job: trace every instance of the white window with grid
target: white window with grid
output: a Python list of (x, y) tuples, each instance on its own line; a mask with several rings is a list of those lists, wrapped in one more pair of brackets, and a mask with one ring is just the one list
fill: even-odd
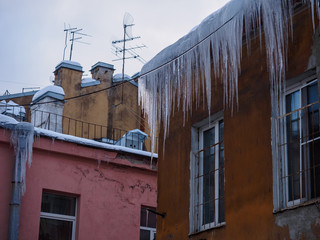
[(58, 194), (47, 192), (43, 192), (42, 197), (41, 208), (40, 219), (39, 240), (55, 239), (66, 240), (75, 240), (76, 216), (76, 197)]
[(278, 154), (277, 161), (278, 190), (279, 200), (276, 210), (296, 206), (307, 202), (311, 202), (320, 198), (320, 143), (319, 120), (319, 107), (318, 80), (313, 78), (300, 81), (287, 88), (280, 105), (281, 116), (277, 118), (278, 138), (277, 150)]
[(191, 175), (190, 186), (191, 190), (190, 203), (190, 234), (194, 233), (225, 224), (224, 201), (224, 123), (222, 117), (210, 124), (207, 123), (201, 126), (197, 125), (192, 129), (192, 137), (191, 168)]

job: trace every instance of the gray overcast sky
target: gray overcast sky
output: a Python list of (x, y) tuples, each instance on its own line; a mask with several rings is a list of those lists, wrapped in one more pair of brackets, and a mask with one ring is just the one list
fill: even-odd
[[(83, 32), (94, 36), (84, 38), (83, 41), (89, 42), (90, 45), (75, 43), (72, 60), (80, 63), (88, 77), (92, 77), (88, 72), (93, 65), (100, 60), (114, 65), (117, 73), (121, 73), (121, 61), (113, 62), (117, 57), (111, 53), (112, 41), (123, 38), (123, 29), (122, 25), (124, 13), (129, 12), (134, 19), (133, 35), (142, 37), (133, 44), (144, 44), (148, 47), (137, 51), (144, 59), (149, 60), (165, 47), (173, 43), (186, 34), (206, 17), (217, 9), (223, 6), (228, 0), (163, 0), (159, 1), (147, 0), (120, 0), (116, 1), (106, 0), (21, 0), (0, 0), (0, 29), (1, 33), (0, 44), (0, 96), (7, 90), (11, 93), (21, 92), (23, 87), (44, 87), (51, 84), (50, 79), (57, 64), (62, 60), (65, 36), (64, 29), (64, 23), (69, 24), (73, 27), (83, 28)], [(141, 70), (142, 64), (136, 60), (127, 60), (125, 73), (131, 75)], [(66, 55), (68, 61), (70, 45), (69, 43)]]

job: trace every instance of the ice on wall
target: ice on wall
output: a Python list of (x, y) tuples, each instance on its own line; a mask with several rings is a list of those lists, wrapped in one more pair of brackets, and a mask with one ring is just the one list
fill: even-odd
[(27, 161), (30, 168), (32, 160), (32, 151), (34, 136), (34, 129), (32, 124), (24, 122), (18, 123), (12, 131), (11, 136), (11, 144), (13, 145), (15, 154), (15, 164), (14, 175), (15, 177), (14, 182), (21, 182), (21, 194), (23, 195), (26, 189), (26, 169)]
[[(286, 55), (286, 49), (289, 37), (292, 32), (293, 0), (232, 0), (222, 8), (209, 16), (199, 25), (175, 43), (162, 51), (142, 68), (139, 80), (139, 103), (148, 117), (152, 140), (154, 145), (157, 131), (157, 122), (163, 121), (164, 137), (168, 134), (170, 123), (170, 117), (173, 113), (173, 108), (176, 104), (178, 108), (183, 110), (185, 118), (192, 109), (192, 104), (195, 100), (197, 108), (199, 106), (200, 88), (202, 88), (208, 103), (208, 110), (210, 116), (211, 99), (215, 97), (211, 95), (211, 62), (213, 65), (214, 81), (221, 80), (223, 85), (224, 99), (224, 105), (233, 109), (238, 103), (238, 78), (241, 69), (242, 45), (244, 36), (250, 54), (250, 36), (252, 30), (260, 36), (260, 47), (263, 33), (264, 31), (265, 47), (270, 82), (277, 95), (281, 90), (281, 82), (285, 77)], [(312, 15), (314, 19), (314, 0), (303, 0), (311, 5)]]

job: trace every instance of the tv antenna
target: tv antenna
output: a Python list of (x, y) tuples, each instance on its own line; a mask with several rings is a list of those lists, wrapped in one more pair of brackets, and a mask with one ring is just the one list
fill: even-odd
[(65, 60), (65, 53), (67, 46), (68, 37), (68, 33), (73, 30), (75, 30), (78, 28), (71, 28), (69, 24), (69, 28), (68, 29), (64, 23), (64, 30), (66, 34), (65, 37), (65, 45), (63, 53), (63, 60)]
[[(76, 27), (72, 27), (69, 25), (68, 29), (65, 25), (64, 30), (66, 32), (65, 39), (65, 44), (63, 56), (63, 60), (65, 60), (65, 54), (67, 46), (68, 38), (68, 32), (69, 34), (69, 41), (71, 41), (70, 55), (69, 59), (71, 62), (73, 49), (74, 42), (76, 42), (89, 45), (91, 44), (86, 42), (80, 41), (78, 41), (82, 39), (82, 36), (92, 37), (93, 36), (80, 32), (84, 29), (79, 29)], [(80, 36), (76, 37), (78, 36), (76, 35), (82, 35)]]
[[(125, 61), (127, 59), (136, 59), (142, 63), (146, 63), (146, 61), (134, 51), (137, 49), (140, 49), (146, 47), (144, 44), (140, 45), (136, 45), (132, 47), (131, 46), (127, 47), (126, 42), (141, 38), (140, 36), (134, 37), (132, 33), (132, 29), (134, 20), (132, 16), (127, 12), (124, 14), (123, 21), (123, 39), (119, 40), (112, 41), (112, 45), (113, 47), (112, 51), (114, 55), (115, 55), (122, 58), (115, 59), (112, 61), (117, 61), (122, 60), (122, 81), (124, 81), (124, 77)], [(122, 48), (116, 44), (120, 44), (123, 43)], [(129, 55), (131, 55), (126, 57), (126, 51)]]

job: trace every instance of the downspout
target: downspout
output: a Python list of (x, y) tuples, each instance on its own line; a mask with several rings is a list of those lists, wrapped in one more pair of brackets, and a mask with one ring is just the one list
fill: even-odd
[[(17, 124), (12, 132), (11, 137), (11, 141), (14, 147), (15, 155), (15, 161), (13, 174), (12, 185), (12, 196), (10, 204), (10, 211), (9, 234), (9, 240), (18, 240), (19, 232), (19, 224), (21, 201), (21, 197), (24, 193), (25, 189), (25, 179), (26, 161), (29, 160), (29, 167), (31, 162), (32, 147), (33, 141), (33, 133), (34, 129), (32, 124), (23, 122)], [(30, 151), (30, 143), (31, 145), (31, 154)]]

